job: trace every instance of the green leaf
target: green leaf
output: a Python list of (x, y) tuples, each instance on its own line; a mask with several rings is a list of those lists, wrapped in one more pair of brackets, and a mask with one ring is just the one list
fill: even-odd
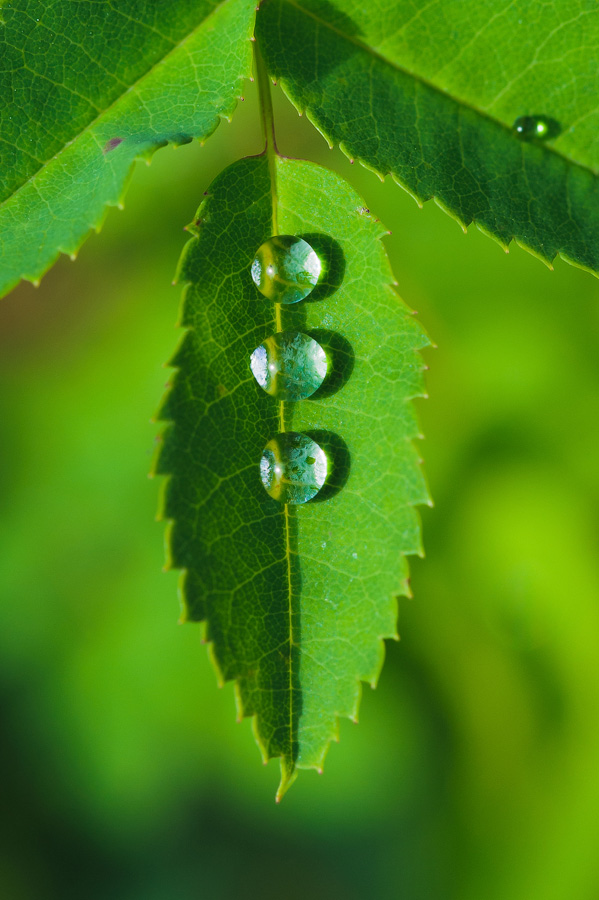
[[(350, 186), (334, 174), (308, 162), (276, 158), (276, 194), (273, 192), (266, 155), (239, 161), (219, 175), (198, 212), (197, 233), (184, 250), (178, 278), (187, 283), (181, 322), (187, 330), (172, 363), (178, 370), (159, 417), (169, 421), (155, 472), (169, 475), (161, 515), (170, 521), (170, 566), (183, 568), (184, 619), (207, 621), (206, 635), (221, 679), (236, 679), (239, 715), (255, 716), (255, 731), (264, 758), (281, 757), (281, 796), (299, 768), (321, 768), (329, 741), (336, 738), (338, 716), (356, 717), (362, 680), (375, 683), (383, 660), (383, 638), (396, 636), (396, 595), (408, 592), (405, 554), (420, 553), (419, 521), (413, 507), (428, 500), (412, 439), (419, 435), (410, 399), (423, 394), (421, 362), (416, 351), (429, 343), (418, 324), (399, 299), (380, 237), (385, 233)], [(278, 401), (259, 387), (250, 370), (250, 354), (271, 334), (285, 330), (308, 332), (330, 349), (334, 374), (313, 397), (294, 403)], [(259, 464), (264, 447), (282, 428), (313, 434), (337, 465), (337, 479), (316, 499), (301, 506), (286, 506), (269, 497), (260, 482)], [(326, 262), (327, 276), (306, 301), (285, 307), (270, 303), (255, 287), (249, 271), (257, 249), (273, 232), (273, 214), (278, 214), (278, 233), (304, 236)]]
[(133, 4), (60, 0), (18, 0), (1, 8), (0, 17), (0, 93), (3, 105), (0, 127), (0, 296), (23, 278), (36, 282), (62, 252), (73, 256), (91, 228), (99, 228), (108, 206), (120, 205), (133, 160), (148, 156), (168, 142), (181, 143), (210, 136), (222, 117), (230, 117), (236, 105), (243, 79), (251, 72), (251, 40), (256, 0), (175, 0), (166, 4), (142, 0)]
[[(465, 227), (472, 222), (506, 247), (512, 239), (548, 263), (558, 254), (567, 262), (599, 272), (599, 154), (596, 49), (599, 43), (599, 8), (596, 3), (560, 0), (548, 4), (518, 3), (509, 0), (440, 0), (418, 5), (411, 0), (381, 0), (375, 3), (350, 0), (264, 0), (257, 19), (256, 32), (267, 66), (300, 112), (305, 112), (329, 142), (384, 177), (388, 173), (420, 202), (432, 198)], [(512, 128), (520, 116), (545, 116), (552, 120), (548, 141), (523, 141)]]

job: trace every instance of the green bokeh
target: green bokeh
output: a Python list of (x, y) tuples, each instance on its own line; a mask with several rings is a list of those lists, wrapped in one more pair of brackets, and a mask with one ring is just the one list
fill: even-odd
[(162, 366), (177, 342), (178, 289), (170, 287), (184, 232), (209, 182), (226, 163), (261, 147), (252, 85), (245, 101), (202, 150), (196, 145), (159, 151), (150, 169), (138, 164), (124, 213), (111, 212), (102, 234), (86, 243), (76, 264), (63, 259), (37, 290), (25, 284), (0, 304), (0, 701), (2, 705), (0, 895), (11, 900), (82, 897), (133, 900), (227, 900), (240, 897), (360, 900), (595, 900), (599, 893), (599, 724), (599, 284), (590, 276), (558, 262), (554, 273), (516, 247), (508, 256), (473, 228), (467, 236), (432, 203), (420, 211), (406, 194), (332, 152), (275, 91), (280, 150), (337, 168), (363, 194), (366, 204), (394, 231), (386, 243), (403, 293), (439, 347), (427, 353), (430, 399), (419, 404), (427, 472), (436, 508), (422, 513), (427, 560), (412, 562), (414, 600), (400, 602), (400, 644), (390, 644), (379, 689), (365, 688), (359, 728), (345, 720), (322, 777), (305, 772), (278, 808), (273, 802), (279, 766), (261, 766), (248, 721), (236, 725), (232, 685), (218, 690), (197, 626), (177, 626), (176, 573), (162, 574), (163, 526), (154, 522), (159, 485), (147, 479), (156, 428), (149, 423), (169, 374)]

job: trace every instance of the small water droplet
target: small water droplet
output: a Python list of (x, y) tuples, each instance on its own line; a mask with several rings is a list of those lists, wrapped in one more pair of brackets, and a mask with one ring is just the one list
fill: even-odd
[(251, 266), (252, 279), (261, 293), (269, 299), (278, 303), (291, 304), (306, 298), (316, 285), (320, 276), (322, 267), (320, 259), (314, 249), (303, 239), (288, 235), (279, 235), (270, 238), (259, 248)]
[(260, 478), (265, 489), (269, 495), (280, 502), (297, 505), (302, 504), (315, 497), (325, 483), (328, 469), (328, 461), (325, 452), (318, 444), (305, 434), (294, 432), (286, 432), (278, 435), (268, 443), (264, 449), (260, 463)]
[(352, 553), (352, 558), (355, 559), (359, 558), (358, 557), (357, 551)]
[(278, 333), (266, 339), (251, 355), (250, 364), (252, 372), (257, 382), (266, 392), (279, 399), (293, 401), (304, 399), (310, 396), (321, 386), (327, 373), (327, 358), (324, 350), (319, 343), (301, 332), (290, 331)]
[(535, 140), (544, 140), (553, 135), (552, 120), (542, 116), (523, 116), (516, 119), (512, 128), (520, 138), (526, 141)]

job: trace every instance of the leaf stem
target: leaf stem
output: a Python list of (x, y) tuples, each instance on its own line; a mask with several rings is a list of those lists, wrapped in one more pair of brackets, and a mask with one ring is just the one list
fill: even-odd
[(257, 79), (258, 83), (262, 125), (265, 139), (265, 152), (268, 162), (271, 184), (273, 234), (278, 234), (278, 221), (277, 210), (278, 202), (276, 186), (276, 157), (278, 153), (276, 141), (270, 79), (257, 42), (254, 44)]

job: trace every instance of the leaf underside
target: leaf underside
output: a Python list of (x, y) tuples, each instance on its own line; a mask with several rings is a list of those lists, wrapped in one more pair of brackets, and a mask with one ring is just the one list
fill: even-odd
[[(432, 198), (464, 227), (472, 222), (506, 247), (513, 240), (549, 264), (556, 256), (595, 273), (599, 272), (599, 148), (596, 59), (599, 42), (599, 9), (596, 4), (557, 0), (552, 4), (515, 4), (506, 0), (433, 0), (421, 7), (405, 0), (386, 0), (365, 4), (359, 0), (264, 0), (257, 17), (256, 35), (269, 70), (299, 111), (305, 113), (331, 144), (338, 144), (347, 155), (383, 176), (389, 174), (421, 203)], [(511, 128), (518, 116), (543, 114), (556, 120), (557, 138), (543, 143), (522, 141)]]
[(176, 0), (163, 4), (142, 0), (134, 4), (61, 0), (16, 0), (0, 10), (0, 96), (3, 102), (0, 123), (0, 296), (24, 278), (36, 282), (62, 252), (73, 256), (92, 228), (99, 229), (108, 207), (120, 204), (134, 159), (148, 157), (160, 146), (209, 137), (222, 117), (230, 117), (237, 103), (243, 80), (251, 72), (251, 46), (256, 0)]
[[(259, 294), (250, 277), (250, 265), (258, 247), (272, 234), (272, 190), (266, 156), (240, 160), (217, 177), (198, 213), (198, 233), (184, 249), (178, 280), (187, 283), (181, 322), (187, 330), (172, 363), (177, 371), (159, 416), (168, 424), (154, 472), (168, 475), (161, 512), (169, 525), (170, 566), (185, 569), (182, 584), (185, 619), (205, 621), (213, 657), (222, 679), (236, 679), (239, 715), (254, 716), (255, 732), (264, 758), (281, 757), (281, 795), (301, 768), (320, 768), (330, 740), (336, 738), (338, 716), (356, 718), (361, 680), (375, 683), (383, 660), (383, 638), (396, 636), (396, 595), (408, 593), (405, 554), (420, 553), (419, 522), (413, 506), (428, 499), (412, 441), (419, 433), (410, 400), (423, 394), (421, 361), (416, 351), (429, 342), (395, 292), (390, 268), (380, 239), (383, 233), (353, 190), (336, 175), (307, 162), (277, 158), (278, 232), (302, 235), (328, 260), (328, 276), (308, 300), (280, 309), (277, 323), (274, 304)], [(298, 403), (282, 403), (259, 388), (250, 371), (251, 352), (276, 330), (301, 330), (340, 350), (328, 388)], [(283, 420), (287, 430), (311, 433), (335, 455), (341, 479), (326, 499), (291, 508), (271, 499), (259, 481), (259, 462), (264, 445), (279, 432)]]

